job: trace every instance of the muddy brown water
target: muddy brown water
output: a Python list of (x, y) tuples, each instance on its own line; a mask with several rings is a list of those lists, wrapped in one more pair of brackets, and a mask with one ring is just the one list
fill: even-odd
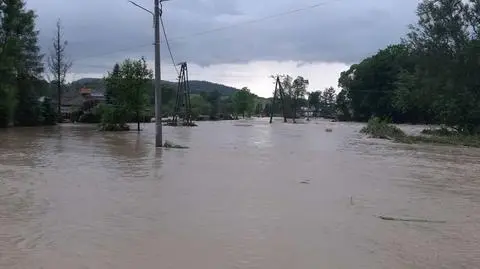
[[(154, 124), (145, 124), (143, 133), (99, 133), (90, 125), (68, 125), (40, 128), (19, 128), (0, 131), (0, 268), (116, 268), (226, 269), (232, 268), (292, 269), (330, 268), (480, 268), (480, 150), (443, 146), (398, 144), (366, 138), (359, 134), (360, 124), (319, 121), (295, 125), (276, 122), (269, 126), (266, 120), (236, 122), (201, 122), (197, 128), (179, 128), (165, 127), (165, 137), (176, 143), (189, 146), (187, 150), (155, 150), (153, 146)], [(376, 215), (446, 221), (446, 223), (421, 223), (381, 220)], [(414, 132), (415, 127), (401, 126)], [(332, 128), (334, 132), (325, 132), (325, 128)]]

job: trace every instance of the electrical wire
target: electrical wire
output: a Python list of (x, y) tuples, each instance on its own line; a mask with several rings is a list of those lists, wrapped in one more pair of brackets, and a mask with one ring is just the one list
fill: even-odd
[[(260, 22), (271, 19), (304, 11), (316, 8), (323, 6), (332, 2), (338, 2), (342, 0), (331, 0), (329, 1), (325, 1), (300, 8), (274, 14), (243, 22), (226, 26), (211, 29), (194, 33), (188, 35), (171, 38), (170, 40), (178, 40), (187, 38), (191, 37), (204, 35), (244, 25), (249, 24)], [(129, 47), (114, 51), (107, 52), (107, 53), (88, 56), (80, 59), (74, 59), (74, 61), (80, 61), (91, 58), (98, 57), (106, 56), (117, 53), (145, 47), (152, 45), (151, 43), (147, 45), (146, 44), (138, 45), (133, 47)], [(163, 41), (160, 43), (167, 43), (167, 41)]]
[(320, 7), (330, 3), (331, 2), (338, 2), (342, 0), (332, 0), (330, 1), (326, 1), (296, 9), (291, 10), (266, 16), (251, 20), (235, 24), (233, 24), (204, 31), (193, 33), (187, 36), (185, 36), (175, 37), (170, 40), (175, 40), (184, 39), (190, 37), (198, 36), (208, 34), (214, 32), (222, 31), (228, 29), (240, 26), (247, 24), (250, 24), (260, 22), (271, 19), (300, 12), (303, 11), (312, 9)]
[(160, 20), (162, 29), (164, 34), (165, 40), (170, 56), (171, 59), (175, 70), (178, 76), (179, 75), (181, 74), (179, 72), (177, 66), (172, 53), (171, 49), (166, 32), (163, 20), (161, 16), (160, 15)]

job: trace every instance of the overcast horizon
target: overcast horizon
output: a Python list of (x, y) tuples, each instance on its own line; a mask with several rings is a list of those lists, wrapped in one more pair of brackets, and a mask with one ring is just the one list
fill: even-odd
[[(398, 42), (408, 29), (408, 24), (416, 22), (416, 0), (365, 0), (360, 3), (355, 0), (325, 0), (321, 1), (301, 0), (277, 0), (274, 5), (265, 3), (268, 9), (260, 7), (254, 0), (199, 0), (195, 1), (173, 0), (163, 4), (164, 8), (163, 19), (176, 63), (186, 61), (189, 65), (189, 76), (191, 80), (205, 80), (239, 88), (246, 86), (260, 96), (269, 97), (273, 90), (271, 74), (288, 74), (294, 77), (300, 75), (310, 80), (309, 91), (320, 90), (330, 86), (336, 87), (339, 74), (348, 67), (392, 43)], [(65, 39), (69, 41), (67, 51), (73, 62), (72, 73), (69, 77), (74, 80), (86, 77), (101, 77), (117, 63), (127, 58), (138, 58), (144, 56), (152, 65), (153, 55), (153, 27), (151, 15), (133, 6), (126, 0), (118, 0), (114, 6), (111, 0), (85, 0), (80, 3), (66, 0), (27, 0), (27, 7), (35, 10), (37, 17), (37, 27), (40, 31), (39, 41), (44, 53), (48, 52), (55, 30), (56, 19), (61, 19), (64, 30)], [(164, 41), (162, 47), (162, 79), (176, 81), (176, 74)], [(152, 9), (153, 0), (138, 0), (137, 3)]]

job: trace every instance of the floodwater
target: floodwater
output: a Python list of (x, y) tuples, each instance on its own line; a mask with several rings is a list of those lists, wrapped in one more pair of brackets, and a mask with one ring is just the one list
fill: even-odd
[[(362, 268), (480, 268), (480, 149), (426, 145), (406, 145), (366, 138), (359, 134), (360, 124), (315, 121), (295, 125), (276, 122), (270, 126), (266, 120), (233, 122), (201, 122), (197, 128), (165, 128), (165, 138), (191, 148), (154, 150), (154, 124), (145, 124), (143, 133), (99, 133), (90, 125), (68, 125), (40, 128), (19, 128), (0, 131), (0, 268), (130, 269), (135, 268), (198, 269), (259, 268), (265, 269)], [(428, 223), (382, 220), (379, 216), (446, 221), (442, 223)], [(332, 128), (334, 132), (326, 132), (324, 128)]]

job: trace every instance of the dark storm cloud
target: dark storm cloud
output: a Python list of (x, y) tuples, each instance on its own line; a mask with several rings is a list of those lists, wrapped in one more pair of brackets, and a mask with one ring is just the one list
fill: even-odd
[[(235, 0), (173, 0), (164, 4), (164, 19), (171, 42), (172, 49), (178, 61), (186, 61), (202, 65), (225, 63), (239, 63), (256, 60), (265, 60), (311, 62), (328, 61), (352, 63), (399, 39), (407, 31), (407, 25), (415, 20), (416, 0), (279, 0), (275, 1)], [(126, 57), (152, 57), (153, 22), (149, 14), (131, 5), (125, 0), (30, 0), (27, 4), (38, 12), (38, 27), (41, 31), (40, 42), (45, 52), (48, 48), (52, 38), (56, 19), (61, 17), (65, 31), (65, 36), (69, 41), (69, 53), (75, 61), (75, 72), (94, 72), (107, 66)], [(267, 16), (309, 6), (318, 3), (323, 4), (318, 7), (253, 23), (245, 22)], [(154, 2), (150, 0), (136, 0), (140, 4), (150, 8)], [(225, 30), (208, 32), (208, 30), (239, 24)], [(166, 46), (162, 46), (162, 56), (167, 60)]]

